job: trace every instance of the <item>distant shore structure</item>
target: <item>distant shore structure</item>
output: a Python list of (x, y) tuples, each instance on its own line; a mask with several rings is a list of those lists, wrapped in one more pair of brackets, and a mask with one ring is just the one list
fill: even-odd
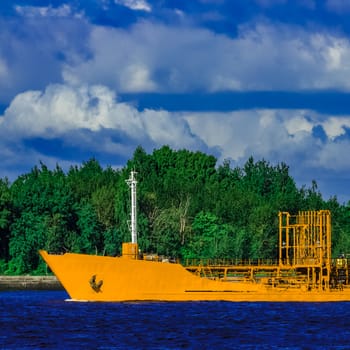
[(64, 290), (61, 284), (55, 276), (12, 276), (0, 275), (0, 291), (15, 290)]

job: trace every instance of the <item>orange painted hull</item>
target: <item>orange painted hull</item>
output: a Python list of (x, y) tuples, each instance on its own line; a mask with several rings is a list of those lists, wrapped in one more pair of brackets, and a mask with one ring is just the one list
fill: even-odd
[(197, 276), (189, 272), (179, 264), (166, 263), (131, 259), (120, 257), (108, 257), (69, 253), (59, 255), (49, 254), (45, 251), (39, 251), (42, 257), (57, 277), (69, 295), (71, 299), (81, 301), (121, 302), (126, 301), (211, 301), (215, 300), (230, 301), (243, 301), (258, 302), (262, 301), (275, 302), (313, 302), (350, 301), (350, 290), (318, 291), (307, 291), (296, 288), (272, 288), (260, 283), (246, 282), (233, 282), (213, 280)]

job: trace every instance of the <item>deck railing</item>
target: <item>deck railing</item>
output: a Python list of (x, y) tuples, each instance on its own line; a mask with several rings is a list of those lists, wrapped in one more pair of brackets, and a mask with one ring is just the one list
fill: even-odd
[(278, 265), (278, 260), (274, 259), (185, 259), (182, 263), (185, 267), (196, 266), (273, 266)]
[[(212, 259), (198, 258), (196, 259), (184, 259), (181, 263), (184, 267), (199, 266), (279, 266), (279, 260), (275, 259)], [(350, 259), (346, 258), (335, 258), (331, 260), (331, 265), (340, 268), (347, 268), (350, 264)], [(320, 263), (317, 259), (298, 259), (294, 261), (294, 264), (295, 265), (312, 265)], [(290, 264), (291, 267), (293, 264)]]

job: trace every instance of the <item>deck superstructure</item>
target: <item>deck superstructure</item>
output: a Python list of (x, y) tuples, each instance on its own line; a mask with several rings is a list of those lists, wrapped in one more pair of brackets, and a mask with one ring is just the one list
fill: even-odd
[(277, 260), (266, 259), (244, 260), (235, 259), (231, 260), (224, 260), (216, 259), (212, 260), (196, 259), (190, 260), (185, 263), (187, 270), (201, 277), (231, 281), (248, 281), (265, 284), (271, 286), (285, 288), (303, 288), (309, 290), (326, 290), (345, 287), (349, 285), (349, 267), (348, 260), (343, 256), (336, 259), (331, 259), (331, 213), (327, 210), (319, 211), (302, 211), (295, 215), (284, 212), (279, 212), (279, 244)]

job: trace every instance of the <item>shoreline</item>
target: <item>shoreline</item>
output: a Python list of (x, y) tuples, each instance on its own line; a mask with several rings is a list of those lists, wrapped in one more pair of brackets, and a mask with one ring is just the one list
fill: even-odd
[(14, 276), (0, 275), (0, 291), (23, 290), (63, 290), (62, 286), (55, 276)]

